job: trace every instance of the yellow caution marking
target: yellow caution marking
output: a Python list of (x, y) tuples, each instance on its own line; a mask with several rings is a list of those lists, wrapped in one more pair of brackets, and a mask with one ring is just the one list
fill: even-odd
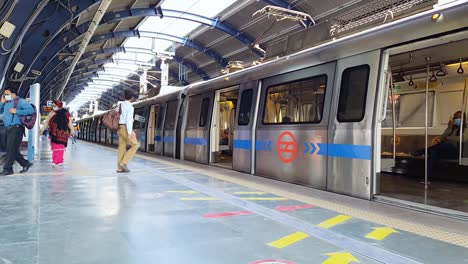
[(234, 192), (234, 194), (239, 195), (259, 195), (268, 194), (265, 192), (253, 191), (251, 192), (245, 191), (242, 191), (238, 192)]
[(242, 197), (241, 200), (258, 201), (279, 201), (288, 200), (287, 198), (279, 197)]
[(197, 191), (189, 190), (177, 190), (175, 191), (167, 191), (168, 193), (172, 193), (187, 194), (195, 194), (199, 193)]
[(283, 248), (302, 240), (308, 237), (309, 236), (305, 233), (301, 232), (297, 232), (281, 238), (275, 241), (268, 243), (267, 245), (277, 248)]
[(180, 198), (180, 200), (187, 201), (204, 201), (217, 200), (216, 198), (210, 197), (195, 197), (191, 198)]
[(351, 262), (359, 262), (359, 260), (350, 253), (348, 252), (336, 252), (332, 253), (327, 253), (326, 255), (330, 257), (321, 264), (347, 264)]
[(375, 230), (369, 233), (365, 236), (366, 238), (380, 241), (384, 239), (388, 236), (393, 233), (399, 233), (399, 232), (392, 228), (388, 227), (379, 227), (373, 229)]
[(319, 227), (323, 228), (328, 229), (334, 226), (346, 221), (352, 217), (345, 215), (339, 215), (337, 216), (336, 216), (318, 224)]

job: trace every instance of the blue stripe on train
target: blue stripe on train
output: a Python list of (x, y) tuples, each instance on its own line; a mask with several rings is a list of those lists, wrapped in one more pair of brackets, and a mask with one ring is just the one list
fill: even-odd
[(251, 149), (251, 145), (252, 141), (250, 140), (243, 140), (235, 139), (233, 142), (233, 148), (236, 149), (242, 149), (249, 150)]
[[(321, 156), (325, 156), (343, 158), (354, 159), (371, 160), (372, 154), (371, 146), (365, 145), (339, 144), (335, 144), (317, 143), (319, 150), (315, 155)], [(233, 140), (233, 148), (238, 149), (251, 150), (251, 140)], [(256, 141), (256, 151), (271, 151), (271, 141)], [(316, 150), (311, 147), (310, 150), (310, 154), (314, 153)], [(309, 154), (309, 151), (305, 152)]]
[(174, 137), (170, 136), (165, 136), (163, 139), (165, 143), (173, 143), (174, 141)]
[(184, 144), (195, 145), (207, 145), (208, 143), (206, 138), (192, 138), (188, 137), (184, 139)]
[(155, 136), (154, 139), (156, 142), (160, 142), (161, 140), (161, 136)]

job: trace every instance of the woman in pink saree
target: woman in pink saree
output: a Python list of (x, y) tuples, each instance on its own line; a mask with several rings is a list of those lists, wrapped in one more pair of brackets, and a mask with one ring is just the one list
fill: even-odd
[(62, 104), (59, 100), (55, 100), (52, 104), (53, 111), (50, 112), (45, 122), (41, 132), (48, 128), (49, 128), (49, 132), (51, 144), (52, 154), (52, 161), (54, 166), (62, 164), (64, 160), (63, 161), (64, 152), (68, 142), (68, 138), (74, 136), (74, 131), (71, 116), (68, 110), (62, 108)]

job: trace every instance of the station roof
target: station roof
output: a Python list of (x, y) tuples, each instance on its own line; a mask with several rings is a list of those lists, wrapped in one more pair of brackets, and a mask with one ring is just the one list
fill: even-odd
[[(129, 89), (138, 92), (141, 78), (146, 70), (149, 94), (156, 93), (160, 86), (161, 57), (169, 55), (169, 85), (182, 86), (202, 80), (207, 80), (228, 72), (231, 66), (246, 67), (301, 50), (325, 41), (380, 24), (432, 7), (438, 1), (432, 0), (207, 0), (113, 0), (106, 10), (87, 46), (80, 48), (93, 19), (101, 8), (101, 0), (30, 0), (26, 1), (4, 1), (0, 8), (1, 17), (16, 27), (11, 37), (3, 39), (0, 60), (0, 68), (4, 76), (3, 85), (19, 85), (21, 96), (26, 97), (31, 83), (41, 83), (41, 104), (59, 97), (69, 104), (71, 110), (85, 109), (91, 100), (98, 99), (101, 110), (107, 109), (115, 102), (122, 99), (124, 89)], [(75, 56), (82, 55), (75, 65)]]

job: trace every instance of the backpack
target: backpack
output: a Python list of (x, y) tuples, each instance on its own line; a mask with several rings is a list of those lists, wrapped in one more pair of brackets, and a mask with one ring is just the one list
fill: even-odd
[[(34, 104), (30, 104), (34, 111), (32, 114), (26, 115), (20, 117), (21, 124), (27, 128), (28, 129), (32, 129), (34, 126), (36, 122), (37, 118), (37, 110), (35, 105)], [(14, 108), (16, 109), (18, 104), (21, 99), (21, 98), (17, 97), (19, 98), (15, 98), (14, 103)], [(13, 117), (12, 118), (13, 120)]]
[(119, 127), (119, 121), (121, 113), (121, 106), (119, 106), (119, 111), (118, 111), (115, 109), (113, 109), (104, 114), (103, 118), (102, 119), (102, 123), (108, 128), (114, 131), (117, 131)]

